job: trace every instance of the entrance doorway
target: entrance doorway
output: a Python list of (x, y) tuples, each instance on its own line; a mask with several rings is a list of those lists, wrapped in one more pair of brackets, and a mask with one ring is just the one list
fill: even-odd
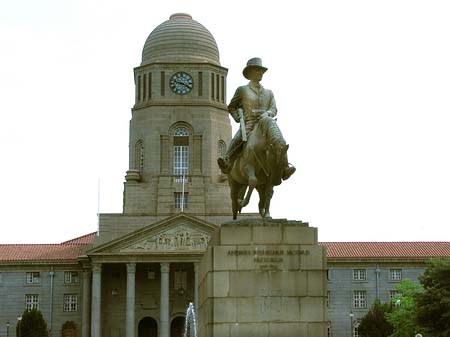
[(150, 317), (145, 317), (139, 322), (138, 327), (138, 337), (158, 337), (157, 324), (156, 320)]
[[(185, 318), (181, 316), (177, 316), (172, 320), (171, 325), (170, 337), (183, 337), (184, 333)], [(189, 337), (189, 333), (188, 331), (188, 335)]]

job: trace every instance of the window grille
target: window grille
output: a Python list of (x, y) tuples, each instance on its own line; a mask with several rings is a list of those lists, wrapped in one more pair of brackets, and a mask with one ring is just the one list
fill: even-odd
[(67, 312), (72, 312), (77, 311), (78, 307), (78, 295), (74, 294), (64, 294), (64, 311)]
[(189, 172), (189, 134), (187, 129), (183, 127), (175, 129), (174, 135), (173, 158), (173, 174), (177, 176), (187, 175)]
[(218, 145), (218, 153), (219, 157), (224, 157), (226, 153), (226, 145), (224, 141), (223, 140), (219, 140)]
[(188, 194), (187, 192), (181, 193), (183, 192), (176, 192), (174, 193), (175, 203), (175, 208), (178, 209), (184, 209), (188, 208)]
[(181, 291), (179, 290), (185, 291), (187, 288), (187, 271), (182, 269), (178, 269), (174, 271), (174, 289), (177, 291)]
[(353, 294), (353, 307), (356, 308), (366, 308), (367, 304), (367, 300), (366, 291), (354, 291)]
[(25, 304), (26, 310), (30, 311), (33, 309), (39, 309), (39, 295), (37, 294), (26, 294), (25, 297)]
[(360, 337), (359, 330), (360, 323), (359, 322), (355, 322), (352, 329), (353, 329), (352, 334), (353, 337)]
[(402, 270), (400, 269), (390, 269), (389, 272), (389, 279), (392, 281), (401, 281), (402, 279)]
[(76, 271), (68, 271), (64, 272), (64, 283), (67, 284), (78, 284), (79, 280), (78, 272)]
[(38, 272), (27, 272), (26, 275), (26, 283), (29, 284), (39, 284), (40, 282), (40, 273)]
[(353, 280), (356, 281), (365, 281), (366, 279), (366, 270), (364, 269), (353, 269)]

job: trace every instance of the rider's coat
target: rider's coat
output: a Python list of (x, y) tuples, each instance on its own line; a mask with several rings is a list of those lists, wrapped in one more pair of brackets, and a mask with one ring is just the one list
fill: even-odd
[(244, 112), (244, 119), (247, 133), (250, 132), (258, 121), (262, 111), (268, 111), (269, 117), (274, 117), (277, 113), (276, 103), (272, 91), (264, 88), (260, 84), (258, 89), (250, 83), (246, 85), (238, 87), (228, 107), (229, 112), (237, 123), (239, 120), (239, 115), (237, 111), (238, 108), (242, 108)]

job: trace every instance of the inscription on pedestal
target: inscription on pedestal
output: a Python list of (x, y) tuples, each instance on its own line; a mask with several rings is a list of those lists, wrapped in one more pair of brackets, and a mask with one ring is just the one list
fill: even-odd
[(265, 270), (280, 270), (280, 264), (283, 263), (285, 256), (306, 255), (310, 254), (309, 250), (303, 249), (272, 249), (260, 248), (256, 247), (255, 249), (242, 249), (228, 250), (227, 255), (232, 256), (253, 256), (253, 261), (258, 269)]

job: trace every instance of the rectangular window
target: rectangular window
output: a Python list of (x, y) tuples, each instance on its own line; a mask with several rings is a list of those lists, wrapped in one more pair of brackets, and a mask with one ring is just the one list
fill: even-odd
[(138, 78), (137, 91), (137, 100), (140, 101), (141, 101), (141, 77), (139, 74)]
[(147, 88), (147, 76), (145, 73), (143, 76), (143, 98), (144, 102), (146, 100)]
[(161, 92), (161, 96), (165, 96), (165, 72), (163, 71), (161, 71), (161, 88), (160, 86)]
[(183, 192), (175, 192), (174, 194), (175, 208), (178, 209), (184, 209), (188, 208), (188, 194), (187, 192), (181, 193)]
[(359, 330), (359, 324), (355, 323), (357, 324), (354, 324), (353, 329), (353, 337), (360, 337)]
[(329, 320), (327, 330), (327, 337), (331, 337), (332, 335), (331, 327), (331, 323)]
[(74, 294), (64, 294), (64, 311), (67, 312), (72, 312), (77, 311), (78, 307), (78, 295)]
[(30, 311), (33, 309), (39, 309), (39, 295), (37, 294), (26, 294), (25, 297), (25, 304), (26, 310)]
[(26, 275), (26, 283), (29, 284), (40, 284), (41, 280), (40, 279), (40, 273), (38, 272), (27, 272)]
[(396, 290), (392, 290), (391, 292), (390, 290), (390, 303), (394, 304), (396, 306), (400, 306), (401, 304), (401, 300), (402, 292)]
[(219, 76), (220, 75), (216, 74), (216, 100), (219, 101)]
[(215, 77), (214, 73), (211, 73), (211, 99), (214, 100), (215, 94)]
[(354, 291), (353, 294), (353, 308), (366, 308), (367, 304), (367, 298), (366, 291)]
[(154, 269), (149, 268), (148, 270), (147, 268), (147, 279), (152, 280), (156, 279), (155, 278), (155, 273)]
[(186, 291), (187, 287), (187, 271), (182, 269), (176, 269), (174, 272), (174, 288), (176, 291), (180, 291), (181, 290)]
[(327, 292), (327, 296), (326, 305), (328, 309), (330, 305), (330, 291)]
[(199, 72), (198, 75), (198, 96), (202, 96), (203, 94), (203, 72)]
[(353, 281), (365, 281), (366, 279), (366, 270), (364, 269), (353, 269)]
[(152, 73), (149, 73), (148, 76), (148, 99), (151, 99), (152, 95)]
[(221, 102), (225, 102), (225, 81), (224, 76), (221, 76)]
[(173, 173), (175, 175), (181, 176), (182, 175), (187, 175), (189, 172), (189, 146), (174, 146), (173, 149), (174, 150)]
[(389, 280), (392, 281), (401, 281), (402, 279), (402, 270), (400, 269), (390, 269), (389, 272)]
[(64, 274), (64, 283), (67, 284), (77, 284), (79, 283), (79, 279), (78, 272), (76, 271), (65, 271)]

